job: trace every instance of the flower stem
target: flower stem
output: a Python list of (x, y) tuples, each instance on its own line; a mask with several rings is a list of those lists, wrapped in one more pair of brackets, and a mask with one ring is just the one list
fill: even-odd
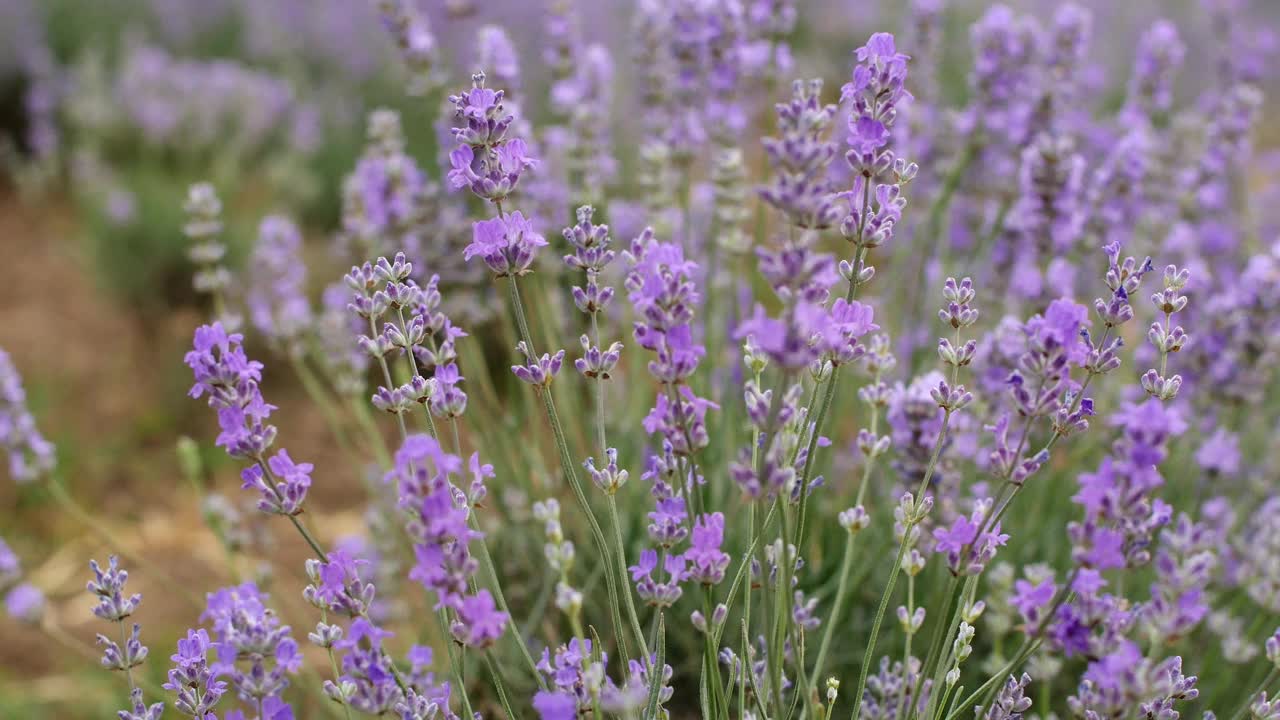
[(1249, 709), (1251, 702), (1267, 689), (1280, 675), (1280, 669), (1273, 667), (1253, 692), (1246, 696), (1239, 709), (1232, 715), (1231, 720), (1242, 720)]
[[(632, 631), (636, 635), (642, 654), (645, 658), (649, 658), (649, 648), (640, 624), (630, 585), (624, 582), (626, 590), (624, 595)], [(624, 542), (621, 530), (620, 518), (617, 509), (616, 497), (612, 494), (608, 494), (610, 518), (615, 532), (615, 540), (618, 557), (619, 567), (625, 569), (626, 561)]]
[[(559, 451), (562, 469), (587, 520), (605, 568), (606, 583), (609, 595), (609, 602), (616, 636), (624, 657), (629, 659), (630, 655), (619, 610), (619, 598), (616, 573), (626, 569), (614, 569), (606, 538), (594, 514), (579, 479), (555, 405), (549, 389), (539, 391)], [(516, 278), (509, 277), (510, 297), (521, 338), (526, 344), (531, 355), (536, 355)]]
[[(882, 595), (864, 654), (859, 676), (859, 683), (854, 696), (854, 704), (850, 720), (858, 720), (862, 700), (881, 625), (894, 589), (902, 562), (909, 544), (914, 523), (913, 519), (908, 519), (904, 526), (902, 538), (896, 558), (892, 567), (891, 576)], [(944, 414), (943, 422), (936, 440), (932, 455), (913, 502), (917, 509), (921, 507), (924, 501), (924, 494), (935, 471), (944, 444), (948, 434), (951, 413), (948, 409)]]

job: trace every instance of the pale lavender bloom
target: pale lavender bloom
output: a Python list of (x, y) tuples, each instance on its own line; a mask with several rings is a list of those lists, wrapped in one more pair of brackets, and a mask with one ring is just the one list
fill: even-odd
[(269, 216), (263, 220), (259, 227), (258, 239), (249, 261), (249, 285), (246, 299), (250, 323), (262, 334), (294, 354), (302, 352), (301, 339), (312, 323), (311, 305), (306, 295), (306, 266), (301, 257), (302, 240), (300, 231), (292, 221), (282, 216)]
[(996, 696), (991, 706), (986, 709), (981, 716), (981, 720), (1021, 720), (1024, 713), (1032, 706), (1032, 700), (1025, 695), (1026, 690), (1032, 679), (1025, 672), (1019, 679), (1010, 675), (1005, 684)]
[(822, 81), (818, 80), (803, 82), (798, 80), (793, 83), (793, 93), (789, 102), (776, 104), (779, 137), (762, 140), (766, 154), (774, 168), (770, 183), (759, 190), (761, 198), (784, 214), (792, 224), (800, 227), (825, 228), (835, 222), (839, 213), (834, 190), (827, 178), (827, 168), (837, 151), (837, 145), (828, 139), (829, 127), (836, 114), (836, 106), (821, 102)]
[(1220, 427), (1210, 436), (1203, 441), (1196, 453), (1196, 461), (1204, 470), (1229, 477), (1236, 475), (1240, 469), (1241, 456), (1238, 435)]
[(985, 133), (994, 142), (1004, 145), (1020, 146), (1026, 137), (1030, 119), (1032, 94), (1029, 90), (1037, 63), (1033, 61), (1038, 48), (1039, 27), (1031, 18), (1018, 16), (1006, 5), (993, 5), (970, 29), (970, 39), (974, 54), (974, 62), (969, 81), (973, 98), (963, 120), (963, 126)]
[[(255, 701), (279, 697), (289, 683), (287, 676), (300, 670), (302, 660), (297, 643), (291, 636), (289, 626), (281, 624), (278, 615), (266, 606), (266, 596), (251, 582), (237, 586), (227, 587), (209, 595), (207, 607), (200, 620), (211, 622), (214, 634), (213, 646), (217, 659), (212, 669), (220, 677), (230, 677), (232, 685), (241, 696)], [(248, 668), (241, 665), (238, 661), (248, 661)]]
[(31, 624), (37, 624), (43, 615), (46, 602), (44, 593), (37, 587), (30, 583), (20, 583), (8, 592), (4, 600), (6, 612), (14, 619)]
[(520, 94), (521, 86), (520, 62), (518, 53), (510, 37), (502, 27), (495, 25), (485, 25), (478, 29), (475, 43), (477, 56), (474, 66), (486, 69), (488, 75), (500, 86), (506, 89), (508, 96)]
[(392, 110), (378, 109), (370, 113), (368, 120), (368, 145), (353, 171), (344, 179), (342, 190), (342, 243), (353, 248), (359, 258), (377, 257), (403, 251), (416, 258), (422, 251), (426, 206), (436, 190), (412, 156), (407, 153), (399, 115)]
[(54, 471), (56, 464), (55, 447), (43, 437), (36, 426), (35, 419), (28, 409), (22, 381), (10, 356), (0, 348), (0, 446), (7, 452), (9, 473), (12, 479), (19, 484), (31, 482), (46, 476)]
[(475, 223), (472, 243), (465, 249), (464, 258), (469, 261), (478, 256), (497, 277), (525, 275), (529, 272), (537, 249), (548, 244), (544, 237), (535, 231), (531, 222), (520, 211), (505, 213), (492, 219)]
[(188, 630), (186, 638), (178, 641), (177, 651), (171, 658), (175, 665), (168, 673), (168, 680), (163, 687), (176, 693), (175, 709), (198, 720), (207, 720), (215, 706), (227, 690), (227, 683), (217, 679), (208, 658), (209, 652), (213, 647), (206, 630)]
[(379, 0), (379, 8), (384, 26), (396, 44), (410, 76), (409, 90), (411, 94), (422, 95), (434, 84), (436, 67), (439, 61), (437, 43), (425, 16), (419, 11), (414, 3), (407, 0)]
[(1150, 122), (1159, 120), (1170, 112), (1173, 98), (1173, 76), (1181, 66), (1186, 53), (1186, 48), (1174, 24), (1167, 20), (1162, 19), (1155, 22), (1142, 36), (1139, 43), (1124, 114), (1134, 119)]

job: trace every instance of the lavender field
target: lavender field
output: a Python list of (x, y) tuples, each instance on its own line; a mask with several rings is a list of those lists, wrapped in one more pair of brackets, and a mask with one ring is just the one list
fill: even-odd
[(0, 0), (0, 620), (0, 718), (45, 719), (744, 720), (1280, 720), (1280, 134), (1274, 128), (1280, 8), (1268, 0), (1097, 1), (871, 0)]

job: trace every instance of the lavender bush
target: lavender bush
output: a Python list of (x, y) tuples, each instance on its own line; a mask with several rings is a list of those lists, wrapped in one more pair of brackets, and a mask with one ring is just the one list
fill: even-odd
[[(126, 588), (126, 564), (166, 585), (171, 574), (139, 544), (120, 540), (67, 492), (8, 356), (0, 353), (0, 433), (14, 481), (46, 490), (114, 554), (105, 568), (91, 561), (102, 666), (124, 676), (115, 702), (122, 720), (387, 716), (408, 720), (465, 717), (774, 718), (925, 720), (1048, 718), (1280, 717), (1280, 542), (1273, 465), (1280, 267), (1270, 170), (1253, 152), (1270, 41), (1230, 1), (1205, 3), (1223, 45), (1216, 56), (1187, 44), (1174, 21), (1151, 18), (1125, 62), (1103, 67), (1090, 39), (1104, 15), (1067, 3), (1043, 18), (996, 4), (972, 19), (964, 102), (949, 101), (947, 24), (967, 14), (938, 0), (914, 0), (904, 34), (875, 33), (850, 51), (840, 84), (796, 76), (795, 28), (807, 9), (788, 2), (640, 1), (631, 10), (631, 56), (593, 38), (572, 1), (549, 2), (536, 56), (495, 23), (480, 26), (465, 66), (437, 39), (475, 8), (455, 1), (444, 18), (401, 0), (376, 3), (385, 33), (399, 55), (412, 112), (369, 112), (366, 147), (341, 184), (341, 222), (330, 251), (346, 275), (305, 252), (304, 229), (283, 212), (263, 216), (244, 267), (229, 251), (221, 182), (191, 185), (179, 228), (207, 315), (183, 360), (217, 427), (208, 436), (239, 474), (249, 509), (216, 491), (196, 441), (179, 445), (186, 472), (200, 487), (204, 523), (228, 555), (227, 587), (207, 587), (167, 663), (142, 644), (148, 607)], [(138, 49), (116, 89), (139, 93), (131, 124), (165, 123), (182, 153), (206, 144), (220, 158), (250, 158), (291, 124), (268, 79), (230, 67), (161, 61)], [(272, 399), (284, 374), (301, 384), (343, 461), (310, 463)], [(10, 616), (72, 646), (12, 548), (0, 541), (0, 584)], [(363, 528), (353, 536), (330, 524), (315, 489), (354, 485), (364, 488)], [(196, 98), (165, 86), (205, 75), (236, 79)], [(307, 558), (272, 552), (264, 520), (296, 537)], [(1213, 79), (1196, 94), (1179, 72), (1194, 59), (1214, 62)], [(430, 126), (432, 152), (414, 152), (406, 127)], [(540, 59), (549, 78), (523, 76)], [(243, 574), (246, 558), (274, 567)]]

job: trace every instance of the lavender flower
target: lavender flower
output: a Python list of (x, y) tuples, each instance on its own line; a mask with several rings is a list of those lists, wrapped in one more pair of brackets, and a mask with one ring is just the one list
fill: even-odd
[(1168, 355), (1182, 350), (1189, 338), (1182, 326), (1171, 324), (1172, 316), (1184, 309), (1188, 301), (1186, 296), (1180, 294), (1187, 284), (1190, 274), (1186, 269), (1179, 270), (1176, 266), (1170, 265), (1164, 270), (1164, 291), (1152, 295), (1152, 302), (1164, 315), (1163, 323), (1153, 323), (1148, 333), (1148, 339), (1160, 354), (1160, 370), (1150, 369), (1142, 376), (1142, 386), (1148, 395), (1164, 401), (1172, 400), (1177, 394), (1182, 384), (1182, 375), (1165, 376)]
[(638, 595), (649, 604), (658, 607), (670, 607), (682, 596), (683, 591), (680, 585), (687, 577), (686, 562), (683, 555), (667, 555), (663, 563), (662, 569), (658, 572), (658, 556), (655, 551), (646, 549), (641, 553), (638, 563), (629, 568)]
[(523, 340), (516, 345), (516, 350), (526, 358), (526, 364), (512, 366), (512, 372), (521, 381), (537, 387), (548, 387), (561, 368), (564, 356), (564, 350), (558, 350), (554, 356), (545, 353), (540, 357), (534, 357)]
[(22, 381), (10, 356), (0, 348), (0, 444), (7, 452), (9, 473), (13, 480), (18, 483), (32, 482), (53, 472), (56, 462), (54, 446), (43, 437), (36, 426), (35, 420), (28, 409)]
[(836, 106), (821, 104), (822, 81), (817, 79), (807, 82), (795, 81), (791, 101), (777, 104), (778, 124), (781, 137), (762, 140), (768, 158), (775, 169), (771, 184), (760, 189), (761, 198), (780, 211), (796, 226), (808, 228), (828, 228), (838, 217), (834, 193), (826, 178), (826, 168), (836, 154), (836, 145), (827, 139), (828, 128), (836, 113)]
[(134, 688), (131, 693), (131, 711), (118, 711), (118, 720), (159, 720), (163, 713), (165, 706), (163, 702), (157, 702), (147, 707), (143, 699), (143, 692), (141, 688)]
[(454, 188), (468, 187), (476, 196), (495, 202), (501, 202), (515, 189), (523, 172), (536, 164), (522, 139), (507, 137), (507, 131), (515, 121), (515, 116), (507, 112), (503, 104), (504, 90), (495, 91), (484, 87), (485, 73), (474, 74), (472, 89), (449, 98), (455, 107), (455, 119), (461, 125), (453, 128), (453, 137), (460, 145), (450, 153), (451, 170), (449, 176)]
[(411, 76), (409, 88), (411, 94), (423, 94), (433, 85), (435, 67), (438, 61), (438, 51), (435, 40), (425, 18), (412, 3), (405, 0), (379, 0), (379, 6), (384, 26), (399, 48), (403, 60)]
[(190, 187), (184, 207), (189, 219), (182, 230), (192, 245), (188, 248), (188, 257), (197, 268), (193, 281), (194, 288), (197, 292), (210, 295), (214, 300), (217, 319), (236, 329), (239, 322), (227, 315), (224, 296), (231, 279), (230, 272), (224, 265), (227, 248), (220, 238), (223, 229), (221, 217), (222, 206), (215, 189), (209, 183), (200, 183)]
[(369, 144), (351, 174), (344, 179), (342, 190), (342, 240), (344, 245), (353, 247), (360, 258), (376, 257), (402, 250), (415, 257), (421, 253), (428, 200), (437, 191), (405, 147), (405, 140), (399, 115), (392, 110), (378, 109), (369, 114), (367, 132)]
[(289, 626), (281, 624), (277, 615), (266, 606), (266, 597), (252, 582), (223, 589), (209, 595), (207, 607), (200, 619), (210, 622), (214, 632), (212, 644), (218, 658), (212, 670), (220, 677), (230, 677), (232, 686), (241, 698), (254, 703), (270, 698), (278, 699), (289, 683), (287, 675), (296, 673), (301, 667), (302, 659), (297, 643), (293, 640)]
[(1158, 20), (1142, 36), (1139, 42), (1125, 110), (1125, 115), (1150, 122), (1161, 122), (1171, 109), (1173, 76), (1183, 61), (1186, 49), (1175, 26), (1169, 20)]
[(876, 33), (854, 53), (858, 63), (854, 68), (851, 82), (842, 87), (842, 101), (852, 100), (853, 106), (848, 123), (850, 151), (845, 155), (849, 165), (868, 182), (876, 176), (886, 172), (894, 165), (894, 153), (886, 148), (897, 113), (898, 104), (912, 97), (905, 87), (908, 56), (896, 51), (894, 37), (887, 33)]
[(475, 647), (488, 647), (499, 637), (508, 620), (507, 614), (497, 609), (488, 591), (471, 592), (469, 583), (479, 566), (468, 547), (470, 541), (481, 536), (469, 526), (470, 498), (483, 497), (483, 478), (492, 476), (492, 468), (479, 465), (478, 457), (473, 456), (473, 483), (465, 494), (453, 484), (453, 475), (462, 469), (461, 459), (445, 452), (433, 438), (423, 435), (410, 435), (395, 455), (395, 467), (387, 473), (386, 481), (399, 488), (401, 508), (408, 514), (406, 529), (414, 543), (415, 565), (408, 575), (436, 594), (437, 608), (450, 607), (456, 612), (457, 619), (450, 630), (458, 642)]
[(684, 558), (689, 567), (689, 578), (696, 582), (711, 585), (719, 584), (723, 579), (730, 561), (729, 555), (720, 550), (724, 537), (724, 517), (721, 512), (701, 516), (695, 521), (692, 532), (691, 546), (684, 554)]
[(1031, 699), (1025, 696), (1025, 691), (1031, 680), (1030, 676), (1024, 673), (1019, 679), (1010, 676), (994, 699), (993, 704), (982, 713), (982, 720), (1021, 720), (1024, 713), (1033, 705)]
[(0, 537), (0, 595), (4, 595), (4, 604), (6, 612), (16, 620), (33, 624), (37, 623), (42, 616), (45, 604), (44, 594), (33, 584), (22, 581), (23, 575), (18, 557)]
[(263, 364), (248, 359), (242, 348), (243, 337), (237, 333), (228, 334), (220, 323), (198, 327), (195, 333), (194, 349), (185, 356), (186, 363), (192, 370), (196, 381), (188, 394), (195, 399), (208, 394), (208, 404), (217, 411), (221, 432), (216, 442), (233, 457), (253, 460), (254, 464), (241, 472), (245, 488), (259, 490), (259, 507), (263, 512), (293, 516), (302, 511), (310, 481), (311, 464), (295, 464), (283, 448), (268, 460), (265, 454), (274, 442), (277, 429), (266, 422), (275, 407), (265, 402), (259, 389)]
[(250, 323), (260, 333), (295, 356), (303, 352), (301, 344), (302, 336), (311, 326), (312, 316), (310, 303), (306, 296), (306, 267), (300, 256), (302, 241), (300, 232), (293, 222), (283, 216), (269, 216), (260, 223), (258, 240), (250, 259), (249, 287), (246, 299)]
[(1050, 257), (1063, 253), (1077, 242), (1084, 221), (1080, 206), (1085, 160), (1074, 149), (1072, 141), (1068, 136), (1043, 134), (1023, 151), (1020, 177), (1021, 195), (1012, 223), (1021, 230), (1030, 246), (1036, 249), (1042, 257)]
[(533, 262), (536, 250), (547, 245), (545, 238), (534, 230), (532, 223), (517, 211), (499, 216), (490, 220), (475, 223), (473, 241), (466, 249), (464, 256), (467, 261), (478, 256), (497, 277), (520, 276), (528, 273)]
[(207, 630), (188, 630), (186, 638), (178, 641), (177, 651), (170, 659), (176, 664), (168, 673), (168, 680), (163, 687), (176, 693), (175, 710), (201, 720), (205, 720), (227, 690), (227, 683), (217, 679), (207, 657), (212, 647)]

